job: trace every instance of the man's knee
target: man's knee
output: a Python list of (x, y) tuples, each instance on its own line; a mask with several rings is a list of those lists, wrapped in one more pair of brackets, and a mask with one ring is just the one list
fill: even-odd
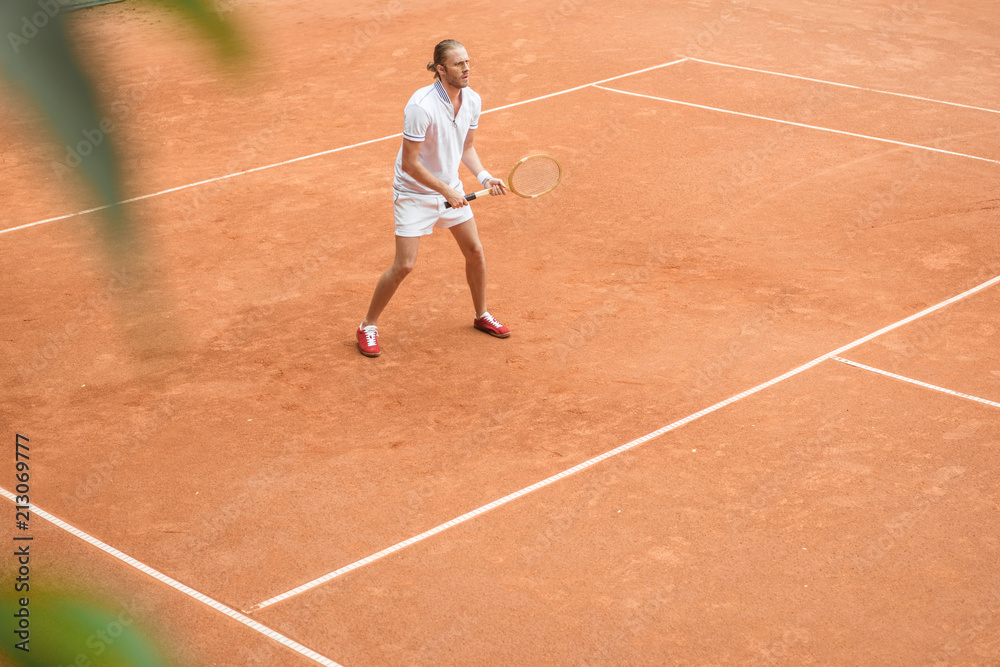
[(407, 258), (405, 259), (400, 259), (395, 262), (393, 266), (394, 271), (399, 279), (401, 279), (405, 277), (413, 271), (415, 266), (415, 258)]
[(485, 262), (485, 256), (483, 246), (479, 243), (475, 243), (465, 249), (465, 255), (468, 261), (473, 262)]

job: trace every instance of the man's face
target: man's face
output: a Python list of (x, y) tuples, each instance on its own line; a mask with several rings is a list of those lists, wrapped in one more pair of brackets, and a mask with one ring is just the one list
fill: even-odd
[(444, 66), (439, 66), (438, 71), (442, 79), (451, 86), (460, 89), (468, 86), (471, 67), (470, 61), (467, 52), (465, 48), (457, 48), (450, 51), (446, 56)]

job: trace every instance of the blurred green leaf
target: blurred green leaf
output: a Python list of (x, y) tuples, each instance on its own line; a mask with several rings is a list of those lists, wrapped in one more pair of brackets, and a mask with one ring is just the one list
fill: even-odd
[[(101, 205), (110, 207), (102, 218), (108, 238), (115, 243), (131, 236), (125, 213), (117, 203), (124, 199), (119, 163), (110, 133), (114, 125), (98, 104), (89, 81), (80, 65), (62, 21), (63, 10), (58, 0), (0, 0), (0, 33), (6, 42), (0, 45), (0, 72), (29, 98), (44, 117), (62, 148), (58, 160), (59, 168), (69, 172), (78, 171), (97, 195)], [(199, 0), (152, 0), (148, 5), (175, 10), (183, 15), (213, 42), (224, 59), (235, 60), (246, 53), (246, 48), (237, 31), (210, 3)]]
[(223, 18), (223, 14), (231, 10), (238, 0), (219, 0), (218, 4), (201, 0), (147, 0), (147, 4), (151, 4), (172, 9), (182, 14), (216, 45), (222, 57), (228, 60), (234, 60), (246, 54), (247, 48), (234, 26)]
[(49, 667), (84, 664), (112, 667), (167, 667), (168, 663), (155, 643), (140, 626), (140, 620), (123, 608), (117, 608), (107, 600), (88, 599), (56, 592), (35, 592), (33, 583), (31, 593), (22, 593), (29, 604), (22, 608), (13, 592), (5, 593), (0, 603), (0, 615), (9, 620), (13, 619), (15, 628), (22, 624), (26, 627), (28, 651), (18, 649), (15, 644), (24, 640), (25, 635), (17, 636), (15, 632), (6, 632), (7, 637), (0, 645), (0, 663), (23, 667)]
[[(113, 205), (122, 199), (118, 164), (111, 139), (107, 135), (110, 120), (101, 114), (89, 82), (78, 63), (63, 25), (57, 0), (1, 0), (0, 5), (0, 32), (4, 37), (0, 50), (0, 68), (5, 76), (31, 100), (44, 117), (60, 144), (64, 146), (60, 160), (69, 172), (78, 170), (96, 193), (102, 205)], [(111, 239), (122, 239), (127, 234), (126, 219), (120, 207), (113, 206), (103, 218)]]

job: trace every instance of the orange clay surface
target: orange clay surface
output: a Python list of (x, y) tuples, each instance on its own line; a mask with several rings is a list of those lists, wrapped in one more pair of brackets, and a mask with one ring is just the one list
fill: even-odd
[[(220, 3), (253, 45), (251, 60), (223, 66), (193, 33), (153, 5), (128, 2), (75, 13), (70, 20), (121, 142), (131, 197), (400, 133), (404, 101), (430, 78), (424, 67), (437, 40), (459, 38), (474, 60), (473, 85), (489, 110), (690, 57), (860, 86), (849, 88), (688, 60), (600, 85), (644, 98), (590, 87), (483, 114), (476, 139), (479, 155), (496, 175), (526, 153), (553, 153), (565, 167), (561, 187), (540, 200), (486, 199), (473, 204), (490, 269), (489, 308), (515, 334), (499, 341), (476, 331), (460, 253), (446, 231), (423, 238), (417, 265), (379, 321), (383, 356), (362, 358), (353, 339), (377, 278), (392, 260), (391, 173), (398, 137), (129, 203), (145, 252), (140, 267), (108, 256), (91, 213), (1, 234), (0, 438), (31, 437), (34, 504), (223, 605), (242, 611), (720, 402), (999, 275), (1000, 118), (999, 18), (991, 2), (848, 3), (791, 1), (418, 3), (246, 2)], [(828, 360), (631, 450), (281, 602), (250, 612), (254, 620), (343, 665), (806, 665), (1000, 664), (1000, 409)], [(303, 665), (318, 664), (35, 517), (38, 569), (126, 605), (140, 599), (146, 624), (159, 629), (173, 663), (191, 665)], [(871, 366), (1000, 404), (1000, 286), (994, 285), (840, 355)], [(51, 165), (64, 157), (22, 105), (4, 94), (2, 230), (92, 207), (74, 173), (60, 179)], [(830, 132), (664, 101), (671, 100), (834, 130)], [(866, 136), (965, 154), (932, 152)], [(11, 462), (0, 485), (14, 489)]]

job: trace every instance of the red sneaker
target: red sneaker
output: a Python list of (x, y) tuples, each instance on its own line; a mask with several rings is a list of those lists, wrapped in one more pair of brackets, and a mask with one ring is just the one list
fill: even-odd
[(474, 319), (474, 327), (479, 330), (499, 338), (508, 338), (511, 334), (509, 329), (498, 321), (488, 311), (481, 317)]
[(357, 334), (358, 345), (361, 353), (368, 357), (376, 357), (380, 355), (381, 351), (378, 341), (378, 333), (376, 325), (370, 325), (363, 328), (359, 326)]

